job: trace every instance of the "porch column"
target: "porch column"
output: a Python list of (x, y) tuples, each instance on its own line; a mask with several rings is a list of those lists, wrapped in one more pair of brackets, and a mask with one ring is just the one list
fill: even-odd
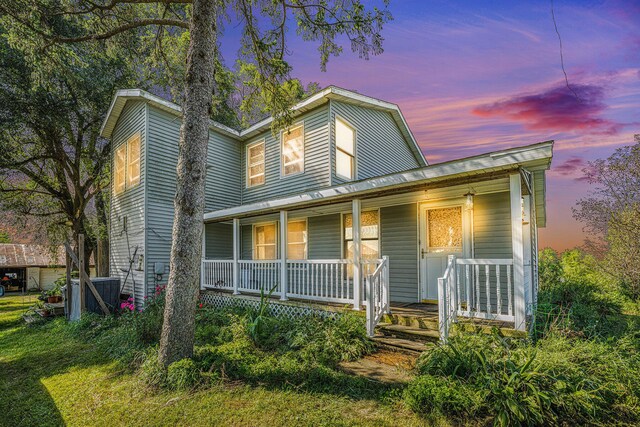
[(353, 257), (353, 295), (354, 299), (353, 308), (355, 310), (360, 310), (362, 298), (361, 291), (362, 287), (361, 264), (361, 199), (354, 199), (352, 202), (352, 223)]
[(280, 213), (280, 247), (281, 269), (280, 273), (281, 291), (281, 297), (280, 299), (284, 301), (288, 300), (287, 295), (288, 290), (287, 263), (287, 248), (288, 226), (288, 212), (283, 209)]
[(234, 218), (233, 221), (233, 295), (239, 295), (240, 275), (239, 261), (240, 257), (240, 221), (238, 218)]
[(524, 331), (526, 328), (524, 288), (524, 254), (523, 237), (522, 214), (522, 203), (521, 180), (520, 173), (510, 175), (510, 199), (513, 264), (514, 305), (515, 329)]

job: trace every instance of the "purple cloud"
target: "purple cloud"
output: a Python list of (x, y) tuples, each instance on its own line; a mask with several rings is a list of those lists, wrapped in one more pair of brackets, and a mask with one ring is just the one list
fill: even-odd
[(563, 176), (567, 176), (572, 175), (576, 172), (581, 170), (585, 168), (587, 164), (584, 159), (577, 157), (573, 157), (558, 165), (553, 167), (553, 171)]
[(570, 90), (565, 86), (554, 87), (540, 94), (526, 95), (520, 95), (493, 103), (480, 106), (472, 110), (473, 114), (482, 117), (502, 117), (512, 121), (523, 123), (525, 129), (534, 130), (578, 131), (596, 134), (615, 135), (623, 125), (600, 116), (607, 107), (603, 101), (605, 97), (604, 87), (593, 85), (572, 84)]

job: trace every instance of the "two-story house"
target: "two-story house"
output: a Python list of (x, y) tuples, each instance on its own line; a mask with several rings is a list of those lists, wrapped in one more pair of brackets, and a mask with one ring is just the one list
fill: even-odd
[[(522, 331), (537, 297), (537, 228), (545, 226), (545, 172), (551, 164), (553, 142), (544, 142), (429, 166), (397, 105), (330, 86), (293, 107), (294, 124), (274, 135), (269, 118), (241, 131), (211, 121), (210, 126), (201, 281), (202, 289), (242, 296), (272, 290), (281, 299), (347, 304), (370, 309), (370, 328), (393, 304), (438, 303), (441, 319), (462, 316), (504, 320)], [(139, 301), (154, 291), (156, 284), (165, 283), (168, 275), (181, 107), (141, 90), (121, 90), (116, 94), (102, 129), (102, 135), (111, 139), (113, 147), (113, 176), (110, 221), (111, 273), (126, 278), (126, 289)]]

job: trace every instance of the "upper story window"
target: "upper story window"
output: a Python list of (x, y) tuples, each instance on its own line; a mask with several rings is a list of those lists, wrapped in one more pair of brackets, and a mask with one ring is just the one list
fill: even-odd
[(302, 124), (291, 128), (282, 133), (282, 176), (286, 176), (304, 172), (304, 128)]
[(131, 187), (139, 184), (140, 180), (140, 135), (136, 133), (127, 143), (127, 187)]
[(126, 175), (126, 143), (118, 147), (115, 152), (114, 167), (114, 187), (116, 193), (120, 193), (125, 190), (126, 183), (125, 179)]
[(308, 240), (307, 225), (307, 221), (303, 219), (301, 220), (292, 220), (288, 222), (287, 237), (287, 258), (295, 260), (307, 259), (307, 244)]
[(272, 260), (277, 258), (277, 238), (276, 222), (273, 223), (254, 225), (254, 259), (259, 260)]
[(263, 140), (251, 144), (247, 146), (247, 187), (251, 187), (264, 184), (265, 180), (265, 141)]
[(140, 163), (141, 145), (140, 134), (135, 134), (125, 143), (121, 145), (115, 150), (114, 167), (114, 183), (115, 193), (122, 193), (126, 188), (130, 188), (140, 183)]
[(335, 173), (340, 178), (348, 180), (353, 180), (355, 176), (355, 130), (345, 122), (337, 117), (335, 123), (336, 157)]

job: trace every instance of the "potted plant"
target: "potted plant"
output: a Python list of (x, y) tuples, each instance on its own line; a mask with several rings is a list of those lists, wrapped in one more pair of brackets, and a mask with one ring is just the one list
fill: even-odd
[(54, 287), (47, 292), (47, 303), (58, 303), (62, 301), (62, 291), (61, 289), (64, 284), (64, 278), (58, 278), (54, 283)]

